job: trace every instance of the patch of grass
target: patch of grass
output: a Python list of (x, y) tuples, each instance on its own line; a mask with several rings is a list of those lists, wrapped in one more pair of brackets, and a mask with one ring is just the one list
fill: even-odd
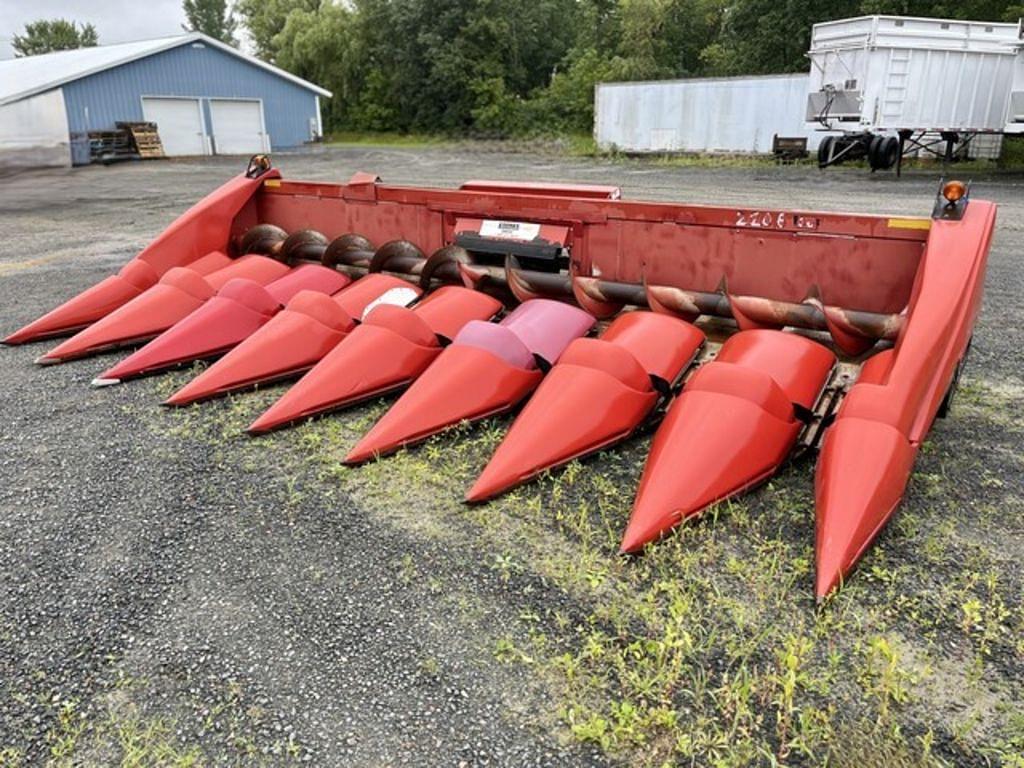
[(1003, 140), (1001, 153), (998, 162), (1000, 168), (1008, 170), (1020, 170), (1024, 169), (1024, 136), (1004, 136)]
[(117, 746), (121, 752), (120, 765), (124, 768), (147, 768), (151, 766), (172, 766), (176, 768), (190, 768), (201, 764), (201, 753), (198, 747), (183, 749), (174, 743), (172, 727), (162, 720), (142, 720), (136, 717), (128, 716), (111, 723), (111, 728), (116, 732)]
[[(333, 131), (324, 136), (325, 145), (335, 147), (354, 146), (392, 148), (432, 148), (468, 146), (485, 151), (489, 148), (506, 152), (527, 151), (573, 158), (598, 158), (620, 162), (643, 162), (661, 166), (687, 168), (771, 168), (779, 164), (771, 155), (745, 154), (662, 152), (644, 153), (626, 152), (614, 147), (602, 149), (591, 134), (516, 136), (501, 139), (481, 137), (389, 132), (355, 131)], [(956, 163), (949, 171), (954, 174), (982, 174), (1004, 171), (1018, 172), (1024, 169), (1024, 137), (1005, 137), (999, 160), (967, 160)], [(942, 161), (931, 158), (907, 158), (902, 165), (905, 172), (942, 170)], [(862, 172), (867, 169), (867, 161), (855, 161), (831, 168), (830, 172)], [(816, 167), (817, 161), (812, 152), (807, 158), (794, 161), (793, 165)]]
[(417, 148), (437, 147), (452, 143), (452, 140), (441, 136), (425, 134), (404, 134), (393, 132), (368, 132), (337, 131), (327, 134), (324, 138), (324, 143), (329, 146), (367, 146)]
[(59, 704), (56, 716), (56, 723), (47, 736), (49, 747), (48, 765), (54, 768), (61, 768), (91, 764), (119, 765), (123, 768), (147, 768), (151, 766), (163, 766), (167, 768), (193, 768), (202, 764), (202, 753), (198, 747), (185, 747), (177, 743), (172, 724), (161, 718), (148, 718), (140, 716), (133, 705), (120, 705), (112, 708), (101, 719), (93, 719), (81, 712), (77, 701), (65, 700)]
[[(310, 754), (297, 740), (289, 727), (282, 733), (270, 726), (270, 717), (243, 684), (233, 679), (213, 678), (190, 686), (185, 696), (166, 697), (168, 678), (156, 680), (127, 676), (114, 656), (106, 659), (112, 665), (99, 676), (97, 692), (84, 699), (65, 697), (58, 691), (38, 694), (50, 725), (46, 733), (46, 765), (50, 768), (70, 768), (80, 766), (116, 765), (125, 768), (196, 768), (209, 765), (262, 765), (308, 761)], [(22, 753), (14, 748), (0, 750), (0, 766), (13, 768), (22, 764)]]
[[(591, 136), (570, 136), (560, 141), (564, 154), (573, 157), (583, 157), (598, 158), (626, 163), (647, 163), (661, 167), (700, 168), (775, 168), (779, 163), (773, 156), (756, 154), (703, 153), (687, 152), (653, 152), (649, 153), (625, 152), (615, 147), (602, 149)], [(793, 165), (816, 166), (816, 160), (806, 158), (788, 163)]]
[(78, 702), (74, 700), (67, 700), (60, 703), (57, 712), (57, 724), (47, 735), (50, 758), (58, 766), (72, 764), (74, 755), (80, 747), (80, 739), (88, 726), (85, 717), (78, 712)]
[(1010, 714), (995, 747), (987, 752), (997, 759), (1000, 759), (1006, 768), (1024, 768), (1024, 711), (1017, 710)]
[[(650, 158), (657, 165), (672, 167), (728, 168), (746, 169), (767, 168), (777, 167), (779, 163), (774, 157), (767, 155), (744, 154), (692, 153), (671, 153), (656, 155)], [(794, 161), (789, 165), (816, 166), (816, 161), (807, 158)]]
[[(1022, 696), (1024, 610), (1016, 564), (964, 536), (965, 504), (992, 507), (990, 526), (1006, 517), (998, 503), (1011, 479), (1003, 465), (989, 467), (989, 480), (965, 489), (964, 476), (980, 475), (981, 465), (967, 449), (952, 461), (949, 445), (925, 446), (903, 507), (847, 585), (819, 608), (813, 601), (814, 524), (811, 467), (807, 462), (787, 467), (760, 491), (717, 506), (638, 558), (622, 559), (616, 552), (651, 438), (646, 436), (565, 467), (484, 505), (465, 506), (460, 499), (507, 430), (508, 418), (461, 426), (420, 446), (352, 470), (339, 460), (391, 402), (383, 399), (254, 441), (240, 431), (277, 393), (262, 392), (162, 415), (162, 429), (224, 449), (224, 461), (262, 469), (261, 482), (278, 482), (286, 493), (344, 494), (363, 512), (413, 535), (442, 540), (452, 548), (469, 548), (519, 609), (519, 623), (481, 641), (496, 663), (523, 667), (551, 692), (567, 735), (638, 765), (750, 765), (925, 766), (957, 764), (969, 754), (1016, 766), (1020, 750), (1013, 712), (999, 705)], [(957, 405), (965, 418), (1013, 437), (1013, 392), (1000, 393), (987, 383), (966, 381)], [(396, 575), (407, 584), (423, 578), (421, 566), (410, 556), (395, 562)], [(536, 599), (532, 583), (567, 600)], [(963, 703), (970, 696), (970, 717), (964, 718)], [(438, 674), (427, 660), (424, 673)]]
[(441, 666), (438, 660), (432, 656), (428, 656), (421, 659), (419, 663), (420, 670), (429, 677), (434, 678), (438, 677), (441, 671)]
[(610, 153), (603, 152), (598, 146), (592, 134), (570, 134), (564, 137), (565, 149), (566, 154), (571, 157), (594, 157), (606, 155)]

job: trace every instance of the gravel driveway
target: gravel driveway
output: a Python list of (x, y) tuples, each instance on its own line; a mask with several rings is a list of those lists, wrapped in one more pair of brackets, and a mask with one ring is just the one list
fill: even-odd
[[(238, 436), (238, 430), (275, 392), (255, 393), (177, 414), (157, 409), (156, 402), (189, 376), (185, 371), (99, 391), (87, 385), (116, 355), (41, 369), (31, 364), (45, 344), (0, 351), (0, 765), (103, 765), (133, 758), (136, 764), (495, 765), (510, 766), (630, 763), (629, 750), (573, 731), (559, 679), (540, 669), (536, 636), (558, 637), (561, 627), (584, 625), (595, 603), (540, 567), (504, 560), (481, 516), (437, 509), (429, 486), (409, 499), (405, 476), (389, 504), (366, 501), (368, 489), (390, 487), (384, 462), (346, 485), (326, 463), (306, 460), (328, 427), (255, 441)], [(0, 185), (0, 332), (9, 332), (115, 270), (195, 200), (240, 170), (241, 159), (156, 163), (21, 173)], [(682, 167), (657, 162), (573, 160), (553, 156), (443, 147), (432, 149), (339, 148), (275, 158), (287, 177), (342, 181), (358, 170), (374, 171), (388, 182), (450, 186), (470, 178), (616, 183), (626, 197), (910, 214), (928, 213), (938, 174), (916, 172), (901, 180), (849, 169)], [(964, 515), (960, 537), (992, 546), (1012, 629), (1022, 600), (1019, 564), (1024, 553), (1020, 436), (1024, 362), (1024, 274), (1020, 254), (1024, 224), (1024, 178), (1001, 176), (975, 180), (975, 193), (1002, 206), (989, 266), (986, 301), (965, 377), (975, 393), (1000, 393), (1004, 433), (988, 438), (967, 408), (939, 425), (927, 468), (975, 450), (986, 472), (952, 472)], [(906, 714), (909, 729), (935, 729), (947, 760), (985, 764), (980, 747), (1002, 738), (1007, 715), (996, 704), (1021, 692), (1021, 659), (1001, 640), (983, 687), (995, 697), (976, 736), (957, 740), (951, 717), (920, 702)], [(545, 543), (514, 544), (517, 552), (573, 551), (577, 539), (534, 525)], [(356, 433), (384, 407), (378, 402), (344, 416), (336, 427)], [(1003, 506), (1000, 513), (973, 528), (965, 515), (982, 500)], [(884, 557), (918, 546), (897, 531), (883, 538)], [(810, 493), (805, 473), (792, 481), (805, 503)], [(913, 646), (936, 647), (905, 627)], [(803, 601), (794, 610), (813, 615), (813, 606)], [(956, 701), (955, 679), (944, 698)]]

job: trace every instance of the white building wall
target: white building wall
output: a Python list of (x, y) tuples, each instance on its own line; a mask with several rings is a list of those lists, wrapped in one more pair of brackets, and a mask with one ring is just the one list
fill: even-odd
[(0, 106), (0, 169), (48, 166), (70, 166), (69, 132), (63, 92), (58, 88), (30, 97)]
[(595, 88), (595, 139), (602, 149), (638, 152), (770, 153), (774, 134), (789, 137), (807, 137), (809, 150), (815, 151), (825, 133), (808, 128), (804, 121), (809, 79), (807, 74), (733, 78), (715, 78), (633, 83), (600, 83)]

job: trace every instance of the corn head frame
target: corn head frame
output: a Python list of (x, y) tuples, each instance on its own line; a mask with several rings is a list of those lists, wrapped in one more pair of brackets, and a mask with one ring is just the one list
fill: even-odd
[(112, 348), (143, 346), (94, 381), (105, 386), (199, 359), (218, 360), (167, 402), (181, 406), (268, 381), (299, 379), (248, 431), (257, 435), (382, 394), (404, 393), (344, 460), (352, 466), (414, 443), (457, 423), (519, 410), (509, 432), (465, 499), (480, 503), (551, 468), (622, 441), (653, 422), (659, 424), (620, 550), (637, 554), (686, 519), (766, 480), (793, 455), (816, 450), (816, 595), (822, 599), (846, 577), (899, 504), (919, 449), (937, 416), (945, 415), (968, 351), (980, 303), (996, 208), (955, 181), (943, 187), (930, 218), (626, 201), (615, 187), (471, 181), (454, 190), (391, 186), (364, 172), (341, 184), (285, 180), (266, 156), (256, 156), (245, 171), (192, 207), (119, 272), (4, 339), (12, 345), (73, 334), (36, 362), (53, 364)]

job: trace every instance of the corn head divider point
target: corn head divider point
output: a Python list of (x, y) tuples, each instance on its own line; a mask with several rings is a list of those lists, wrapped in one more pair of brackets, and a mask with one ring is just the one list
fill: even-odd
[(471, 181), (456, 190), (387, 186), (372, 174), (356, 173), (347, 184), (287, 181), (265, 156), (256, 156), (245, 171), (194, 205), (121, 270), (4, 339), (8, 346), (70, 336), (36, 361), (50, 365), (116, 348), (140, 347), (93, 381), (103, 387), (203, 359), (216, 361), (166, 401), (181, 406), (271, 381), (299, 380), (248, 428), (258, 435), (389, 392), (400, 396), (344, 459), (350, 465), (386, 454), (458, 424), (522, 407), (517, 418), (465, 499), (481, 503), (550, 469), (628, 438), (640, 428), (660, 419), (620, 548), (636, 554), (706, 507), (763, 483), (795, 452), (816, 450), (816, 595), (821, 600), (845, 579), (900, 503), (919, 449), (936, 418), (947, 412), (978, 315), (996, 208), (958, 181), (943, 185), (930, 218), (765, 209), (755, 210), (622, 200), (616, 187)]

